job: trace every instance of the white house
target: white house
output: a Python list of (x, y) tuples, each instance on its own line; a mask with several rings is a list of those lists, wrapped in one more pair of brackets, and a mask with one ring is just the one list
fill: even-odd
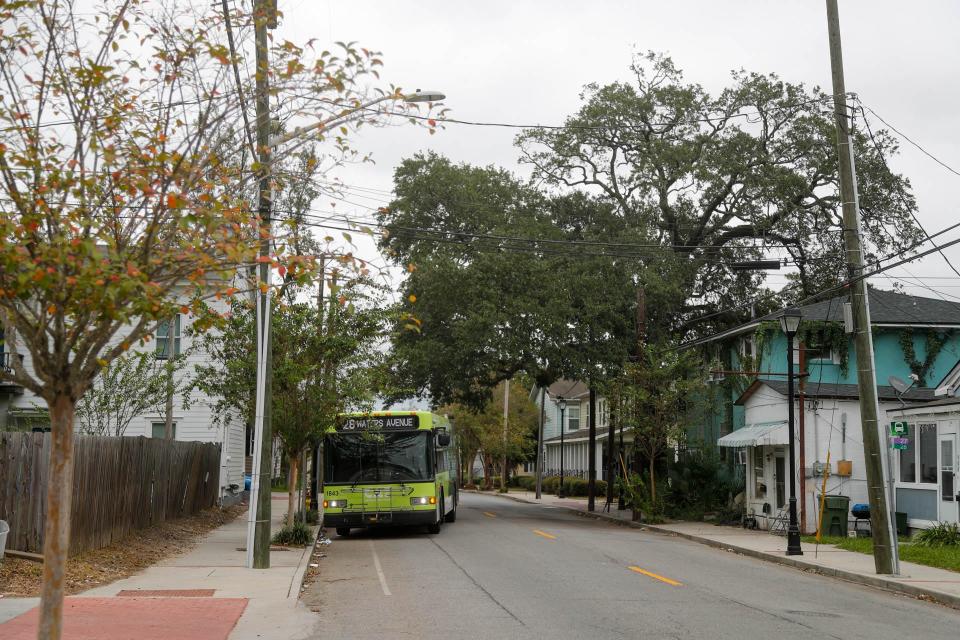
[[(544, 396), (543, 470), (545, 476), (560, 475), (561, 465), (561, 439), (563, 446), (563, 472), (565, 477), (587, 478), (589, 465), (589, 418), (590, 414), (589, 387), (581, 381), (559, 380), (548, 387)], [(598, 395), (596, 399), (597, 406), (595, 467), (598, 479), (603, 479), (606, 473), (609, 431), (610, 410), (606, 399)], [(540, 407), (541, 401), (541, 387), (534, 386), (530, 394), (530, 400)], [(565, 401), (566, 407), (562, 413), (564, 426), (562, 439), (560, 429), (561, 413), (559, 405), (560, 397)], [(622, 433), (627, 443), (632, 442), (632, 435), (628, 428)], [(614, 451), (619, 451), (619, 431), (614, 444)], [(530, 472), (534, 469), (531, 462), (528, 466)]]
[(934, 400), (918, 405), (887, 410), (887, 421), (891, 426), (891, 432), (906, 441), (904, 448), (895, 451), (894, 473), (897, 510), (908, 513), (910, 526), (925, 527), (937, 522), (960, 522), (960, 488), (957, 475), (960, 468), (960, 361), (937, 386)]
[[(190, 408), (184, 408), (182, 394), (174, 394), (172, 414), (175, 440), (221, 443), (221, 463), (220, 480), (221, 500), (227, 503), (238, 501), (244, 486), (245, 455), (249, 454), (248, 434), (243, 420), (234, 419), (219, 427), (213, 420), (212, 399), (195, 390), (191, 395)], [(25, 430), (49, 427), (49, 418), (45, 401), (31, 392), (7, 381), (0, 384), (0, 430)], [(191, 341), (196, 340), (189, 335), (188, 329), (193, 320), (191, 316), (178, 314), (171, 323), (162, 325), (157, 332), (156, 339), (143, 348), (154, 351), (159, 359), (163, 359), (166, 353), (188, 353), (188, 359), (184, 372), (190, 376), (196, 365), (208, 362), (209, 355), (200, 348), (190, 349)], [(165, 416), (161, 407), (153, 411), (136, 416), (124, 432), (124, 436), (165, 437)], [(9, 366), (11, 354), (4, 350), (4, 343), (0, 338), (0, 365)], [(23, 355), (23, 365), (29, 372), (32, 366), (29, 353)]]
[[(798, 516), (803, 532), (816, 531), (819, 509), (819, 497), (824, 491), (824, 476), (826, 471), (826, 495), (849, 496), (851, 504), (868, 503), (862, 441), (858, 387), (852, 384), (811, 383), (804, 389), (802, 403), (798, 395), (795, 407), (795, 422)], [(735, 402), (745, 409), (745, 426), (719, 439), (718, 446), (735, 448), (738, 452), (737, 462), (745, 466), (745, 510), (756, 517), (759, 527), (766, 529), (788, 504), (789, 480), (787, 385), (785, 381), (755, 380)], [(881, 412), (898, 410), (903, 406), (892, 386), (879, 386), (878, 391)], [(902, 396), (907, 406), (913, 407), (933, 397), (933, 389), (912, 389)], [(905, 503), (898, 503), (897, 510), (906, 510), (912, 521), (911, 507)]]

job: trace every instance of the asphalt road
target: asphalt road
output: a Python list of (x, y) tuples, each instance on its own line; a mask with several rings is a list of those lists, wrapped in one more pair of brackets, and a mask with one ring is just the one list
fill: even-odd
[(564, 510), (519, 503), (492, 496), (463, 494), (457, 521), (433, 536), (417, 530), (356, 531), (348, 538), (333, 537), (316, 583), (303, 595), (306, 603), (320, 613), (323, 638), (506, 639), (510, 638), (593, 639), (635, 638), (730, 639), (848, 639), (960, 638), (960, 611), (736, 555), (688, 541), (583, 518)]

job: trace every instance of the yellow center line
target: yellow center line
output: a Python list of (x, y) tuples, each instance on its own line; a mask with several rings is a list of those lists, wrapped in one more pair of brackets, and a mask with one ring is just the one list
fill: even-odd
[(484, 511), (483, 514), (484, 515), (491, 518), (496, 518), (497, 516), (496, 514), (489, 512)]
[(648, 571), (636, 566), (628, 566), (630, 570), (652, 578), (659, 581), (666, 583), (673, 586), (682, 586), (682, 583), (659, 575)]
[(554, 540), (558, 537), (540, 530), (536, 530), (532, 530), (534, 533), (538, 535), (551, 540)]

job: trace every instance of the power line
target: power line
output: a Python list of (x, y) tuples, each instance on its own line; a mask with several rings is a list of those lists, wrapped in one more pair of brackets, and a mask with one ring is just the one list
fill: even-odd
[(222, 6), (231, 60), (231, 64), (233, 71), (237, 88), (237, 93), (244, 125), (244, 131), (252, 156), (256, 157), (256, 146), (253, 140), (251, 126), (249, 121), (243, 88), (237, 60), (237, 55), (231, 21), (228, 0), (222, 0)]
[[(824, 289), (797, 302), (795, 306), (801, 306), (813, 302), (819, 298), (842, 292), (854, 283), (883, 273), (889, 270), (919, 259), (940, 250), (960, 243), (960, 238), (956, 238), (910, 257), (902, 259), (894, 263), (884, 266), (880, 266), (869, 272), (865, 271), (834, 286)], [(693, 319), (691, 322), (697, 322), (747, 306), (775, 294), (772, 291), (770, 295), (762, 296), (751, 301)], [(677, 345), (676, 349), (681, 349), (704, 342), (705, 338), (696, 338)]]
[[(833, 99), (833, 95), (826, 95), (821, 97), (808, 99), (804, 101), (774, 107), (765, 112), (753, 111), (685, 119), (659, 121), (647, 123), (643, 126), (619, 124), (615, 126), (599, 125), (558, 125), (526, 124), (490, 121), (467, 120), (458, 118), (436, 117), (405, 113), (392, 113), (395, 115), (411, 119), (430, 122), (434, 124), (454, 124), (479, 127), (489, 127), (515, 129), (525, 129), (606, 131), (613, 129), (636, 129), (645, 130), (651, 127), (663, 127), (687, 124), (724, 122), (737, 118), (746, 118), (749, 122), (752, 117), (762, 117), (771, 112), (785, 111)], [(373, 108), (367, 108), (363, 110), (381, 113), (381, 111)]]
[[(870, 139), (878, 155), (886, 170), (892, 175), (893, 173), (888, 164), (882, 149), (875, 138), (865, 113), (863, 104), (857, 100), (862, 117)], [(931, 238), (915, 213), (913, 208), (907, 200), (903, 191), (903, 186), (898, 182), (895, 189), (895, 193), (906, 210), (928, 240)], [(960, 271), (956, 268), (943, 251), (939, 251), (940, 255), (953, 272), (960, 276)]]
[(921, 145), (892, 125), (873, 110), (869, 106), (863, 107), (858, 98), (857, 102), (861, 104), (861, 109), (865, 108), (879, 120), (905, 140), (915, 147), (931, 159), (955, 175), (960, 176), (960, 172), (938, 158), (928, 151)]

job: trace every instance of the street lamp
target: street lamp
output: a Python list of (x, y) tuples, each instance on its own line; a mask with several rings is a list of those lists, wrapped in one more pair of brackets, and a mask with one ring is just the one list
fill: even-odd
[(794, 308), (788, 308), (782, 312), (779, 318), (781, 327), (787, 338), (787, 368), (788, 390), (788, 429), (790, 468), (789, 523), (787, 533), (787, 547), (786, 556), (802, 555), (799, 529), (797, 519), (796, 492), (796, 474), (794, 396), (793, 349), (793, 342), (802, 318), (801, 310)]
[(565, 498), (564, 481), (564, 416), (566, 408), (566, 401), (562, 396), (558, 396), (557, 399), (560, 412), (560, 442), (561, 446), (560, 455), (560, 478), (557, 497), (559, 498)]
[(301, 137), (305, 134), (315, 130), (339, 124), (341, 120), (347, 119), (359, 112), (385, 101), (394, 100), (401, 101), (409, 104), (441, 101), (447, 97), (440, 91), (423, 91), (418, 89), (414, 93), (402, 95), (392, 94), (385, 95), (345, 110), (330, 117), (305, 126), (295, 128), (288, 133), (270, 138), (269, 145), (272, 148)]
[[(254, 404), (254, 450), (247, 539), (247, 567), (252, 568), (269, 568), (270, 517), (271, 501), (269, 489), (264, 491), (261, 485), (261, 476), (269, 476), (273, 437), (271, 420), (272, 352), (271, 320), (272, 306), (270, 286), (271, 272), (270, 260), (271, 248), (269, 234), (261, 238), (259, 273), (260, 286), (256, 293), (257, 319), (256, 350), (256, 370)], [(298, 127), (280, 136), (269, 136), (269, 88), (267, 69), (267, 46), (266, 21), (257, 22), (257, 142), (259, 150), (259, 165), (257, 172), (259, 186), (258, 211), (265, 228), (269, 229), (272, 216), (272, 192), (270, 183), (272, 170), (272, 153), (275, 148), (315, 130), (344, 123), (357, 113), (389, 99), (411, 103), (436, 102), (446, 98), (440, 91), (416, 91), (411, 94), (391, 93), (360, 104), (304, 127)]]

